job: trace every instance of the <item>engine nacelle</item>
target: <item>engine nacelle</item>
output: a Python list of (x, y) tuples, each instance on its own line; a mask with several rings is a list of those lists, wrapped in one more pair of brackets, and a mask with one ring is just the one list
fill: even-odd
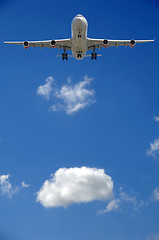
[(105, 39), (104, 41), (103, 39), (103, 45), (104, 47), (108, 47), (109, 43), (109, 41)]
[(29, 45), (28, 41), (24, 41), (23, 45), (25, 49), (28, 49), (29, 47)]
[(136, 44), (135, 40), (131, 40), (129, 46), (130, 44), (130, 48), (133, 48), (135, 45)]
[(53, 40), (50, 42), (50, 46), (53, 48), (57, 47), (56, 46), (56, 42), (57, 41)]

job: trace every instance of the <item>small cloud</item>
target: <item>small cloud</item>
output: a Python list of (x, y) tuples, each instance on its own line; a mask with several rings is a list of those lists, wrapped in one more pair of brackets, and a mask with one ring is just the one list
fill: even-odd
[(42, 96), (48, 100), (49, 100), (53, 89), (52, 86), (53, 81), (54, 81), (52, 77), (51, 76), (49, 77), (45, 80), (45, 84), (38, 87), (37, 92), (37, 94)]
[(21, 183), (21, 187), (23, 188), (27, 188), (31, 185), (25, 183), (23, 180)]
[(114, 198), (107, 204), (106, 208), (99, 211), (98, 214), (102, 214), (114, 211), (118, 211), (123, 207), (127, 206), (128, 208), (132, 208), (132, 209), (137, 211), (139, 209), (143, 207), (148, 206), (148, 203), (143, 201), (144, 200), (138, 201), (137, 200), (135, 196), (131, 196), (123, 191), (123, 188), (120, 188), (119, 191), (119, 196), (116, 198)]
[(155, 116), (154, 119), (154, 121), (159, 122), (159, 116)]
[(70, 84), (72, 83), (72, 81), (70, 77), (67, 79), (67, 83)]
[(10, 198), (12, 198), (12, 196), (18, 193), (20, 189), (19, 188), (18, 186), (12, 186), (12, 185), (9, 180), (9, 177), (11, 176), (7, 175), (0, 175), (0, 192), (4, 195)]
[(135, 196), (131, 196), (124, 192), (123, 189), (124, 188), (120, 188), (119, 192), (120, 190), (120, 197), (121, 201), (124, 201), (131, 204), (135, 207), (136, 207), (137, 203), (136, 197)]
[(37, 194), (37, 201), (41, 203), (45, 208), (54, 207), (66, 207), (72, 204), (77, 203), (77, 204), (90, 202), (94, 200), (107, 200), (111, 198), (113, 194), (113, 182), (110, 176), (106, 175), (103, 169), (83, 167), (79, 168), (75, 167), (76, 168), (61, 168), (57, 170), (50, 180), (46, 180), (41, 188)]
[(98, 214), (102, 214), (107, 213), (113, 211), (117, 211), (119, 209), (119, 205), (121, 200), (119, 199), (113, 199), (107, 204), (106, 208), (99, 211)]
[(52, 96), (52, 100), (53, 98), (55, 103), (50, 107), (49, 111), (53, 111), (55, 112), (60, 111), (64, 111), (69, 115), (70, 115), (94, 103), (95, 103), (95, 91), (94, 89), (90, 89), (89, 87), (93, 78), (88, 78), (88, 76), (85, 76), (83, 80), (75, 84), (74, 85), (69, 77), (67, 80), (67, 84), (64, 84), (60, 89), (56, 88), (56, 89), (52, 87), (53, 78), (49, 77), (44, 85), (38, 87), (37, 92), (38, 95), (44, 96), (48, 101)]
[(26, 188), (30, 186), (23, 181), (21, 184), (21, 186), (15, 186), (15, 185), (13, 186), (10, 181), (10, 176), (9, 174), (7, 175), (0, 175), (0, 193), (5, 196), (9, 198), (10, 198), (14, 197), (12, 196), (18, 194), (22, 188)]
[(154, 157), (155, 159), (158, 153), (159, 155), (159, 139), (155, 139), (154, 142), (150, 143), (150, 148), (151, 149), (147, 150), (147, 155), (150, 155)]
[(155, 188), (153, 194), (153, 200), (155, 201), (159, 201), (159, 188)]

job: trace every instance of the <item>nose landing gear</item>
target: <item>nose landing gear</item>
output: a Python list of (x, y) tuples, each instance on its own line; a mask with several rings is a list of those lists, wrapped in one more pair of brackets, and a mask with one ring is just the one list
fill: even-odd
[(78, 51), (77, 54), (77, 58), (80, 59), (82, 58), (82, 51)]

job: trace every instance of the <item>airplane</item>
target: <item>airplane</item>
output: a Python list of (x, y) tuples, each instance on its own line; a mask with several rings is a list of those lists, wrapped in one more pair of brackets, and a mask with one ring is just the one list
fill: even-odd
[[(96, 39), (88, 38), (87, 36), (88, 24), (86, 18), (80, 14), (78, 14), (73, 18), (71, 26), (72, 37), (68, 39), (53, 40), (35, 41), (12, 42), (5, 42), (7, 41), (3, 42), (9, 44), (23, 45), (26, 50), (30, 47), (39, 47), (42, 49), (43, 47), (54, 48), (63, 49), (64, 52), (61, 54), (62, 60), (68, 60), (68, 57), (73, 57), (78, 60), (80, 60), (84, 58), (85, 57), (91, 57), (91, 60), (95, 59), (96, 60), (97, 60), (97, 56), (102, 56), (97, 54), (96, 49), (100, 49), (102, 47), (107, 48), (115, 46), (117, 47), (120, 46), (126, 46), (124, 47), (130, 46), (130, 49), (134, 47), (136, 43), (140, 43), (153, 42), (154, 40), (123, 40), (101, 39)], [(90, 55), (86, 55), (87, 50), (93, 50)], [(71, 50), (72, 51), (72, 55), (67, 55), (69, 54), (65, 51), (67, 50)]]

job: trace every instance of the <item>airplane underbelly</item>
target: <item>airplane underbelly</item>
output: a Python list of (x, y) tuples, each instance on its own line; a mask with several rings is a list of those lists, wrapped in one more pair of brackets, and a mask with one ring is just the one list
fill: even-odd
[(74, 57), (79, 60), (83, 59), (86, 53), (87, 49), (87, 43), (86, 39), (79, 39), (81, 40), (77, 39), (74, 39), (72, 42), (72, 47), (71, 49)]

